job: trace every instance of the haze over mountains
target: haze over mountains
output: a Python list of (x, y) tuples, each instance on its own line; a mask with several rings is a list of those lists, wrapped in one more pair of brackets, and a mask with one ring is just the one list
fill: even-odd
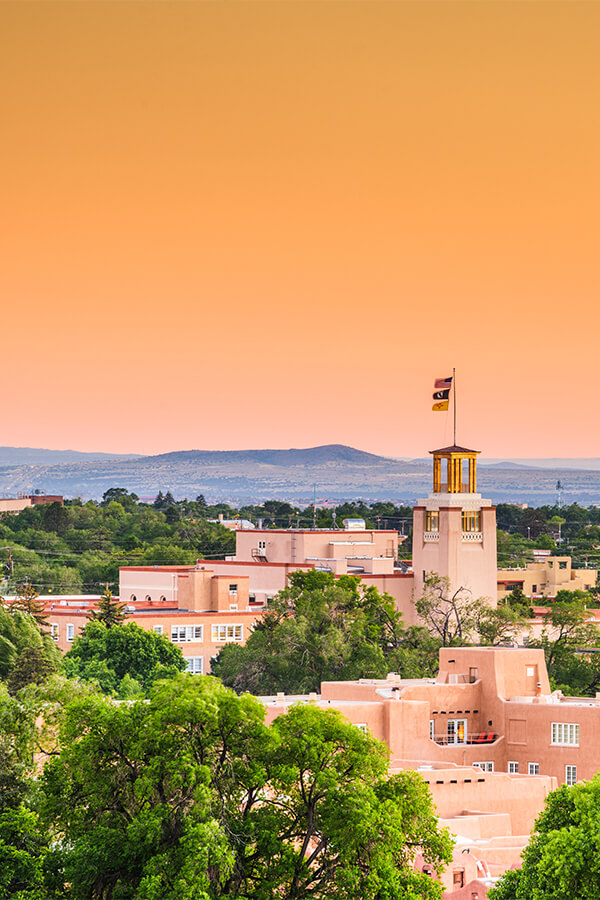
[[(429, 459), (391, 459), (343, 445), (326, 445), (312, 448), (275, 450), (177, 451), (150, 456), (122, 455), (5, 447), (0, 449), (0, 496), (13, 496), (18, 492), (37, 490), (97, 500), (109, 487), (124, 487), (145, 498), (170, 490), (176, 498), (193, 498), (202, 492), (209, 501), (223, 500), (233, 505), (272, 499), (283, 499), (302, 504), (311, 503), (315, 486), (318, 502), (335, 502), (360, 498), (366, 500), (390, 499), (397, 503), (412, 503), (431, 491), (431, 464)], [(523, 502), (535, 505), (556, 502), (556, 482), (560, 479), (563, 485), (563, 502), (600, 505), (600, 460), (483, 460), (479, 468), (478, 490), (495, 502)]]

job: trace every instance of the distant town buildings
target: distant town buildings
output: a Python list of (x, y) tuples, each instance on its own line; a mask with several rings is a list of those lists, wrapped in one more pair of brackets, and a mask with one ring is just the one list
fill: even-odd
[(62, 504), (64, 499), (62, 495), (49, 495), (42, 493), (37, 493), (19, 493), (15, 498), (0, 498), (0, 513), (17, 513), (34, 506), (44, 504), (48, 504), (56, 502)]

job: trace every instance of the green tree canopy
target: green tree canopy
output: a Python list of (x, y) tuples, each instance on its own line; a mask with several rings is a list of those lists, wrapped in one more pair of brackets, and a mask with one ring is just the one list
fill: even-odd
[(180, 649), (164, 638), (133, 623), (129, 623), (109, 629), (100, 621), (91, 621), (76, 639), (64, 659), (65, 672), (70, 677), (77, 677), (87, 681), (96, 681), (104, 692), (118, 691), (122, 679), (127, 675), (136, 680), (146, 691), (156, 679), (184, 670), (186, 664)]
[(292, 900), (441, 898), (441, 885), (412, 867), (417, 851), (438, 869), (449, 861), (451, 844), (447, 832), (438, 829), (427, 787), (415, 771), (387, 778), (387, 754), (384, 747), (333, 712), (299, 704), (280, 716), (271, 727), (264, 726), (264, 706), (248, 695), (238, 697), (213, 678), (182, 675), (154, 685), (148, 701), (120, 704), (100, 696), (81, 696), (69, 703), (60, 718), (60, 754), (47, 762), (41, 786), (43, 816), (64, 838), (51, 849), (48, 868), (73, 900), (102, 900), (109, 897), (136, 900), (268, 900), (282, 896)]
[(323, 680), (345, 680), (363, 677), (384, 677), (390, 671), (398, 671), (410, 678), (429, 673), (436, 662), (437, 643), (432, 643), (424, 629), (406, 629), (391, 597), (361, 583), (357, 577), (345, 576), (336, 579), (332, 574), (311, 570), (307, 572), (294, 572), (289, 579), (290, 585), (270, 602), (269, 610), (255, 626), (245, 645), (226, 644), (212, 665), (212, 672), (238, 691), (247, 690), (260, 695), (282, 690), (292, 694), (318, 690)]
[(97, 605), (97, 608), (91, 611), (88, 617), (91, 620), (101, 622), (108, 629), (122, 624), (126, 620), (125, 604), (116, 599), (107, 585)]
[(570, 787), (564, 786), (548, 795), (545, 808), (537, 819), (532, 839), (523, 854), (523, 868), (506, 873), (489, 893), (490, 900), (591, 900), (600, 898), (600, 776), (596, 775), (591, 781)]

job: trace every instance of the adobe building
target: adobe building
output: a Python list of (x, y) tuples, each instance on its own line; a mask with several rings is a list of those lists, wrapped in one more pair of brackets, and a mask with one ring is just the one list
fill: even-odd
[(468, 900), (475, 895), (484, 900), (487, 890), (506, 869), (520, 864), (520, 856), (548, 793), (560, 784), (571, 784), (591, 778), (600, 767), (600, 746), (596, 740), (600, 725), (600, 699), (568, 697), (550, 690), (543, 651), (532, 649), (462, 647), (440, 649), (438, 678), (407, 681), (390, 674), (387, 679), (322, 683), (320, 695), (263, 697), (269, 722), (295, 702), (314, 702), (322, 708), (336, 709), (359, 728), (386, 742), (390, 751), (390, 772), (414, 768), (427, 781), (442, 824), (448, 826), (457, 842), (452, 863), (442, 877), (449, 899)]
[(597, 569), (573, 569), (571, 557), (565, 556), (549, 556), (529, 564), (524, 568), (515, 568), (497, 569), (497, 579), (498, 601), (502, 600), (516, 587), (520, 587), (528, 598), (554, 598), (559, 590), (581, 590), (586, 591), (595, 586), (597, 578)]
[[(600, 766), (600, 748), (595, 739), (600, 723), (600, 700), (566, 698), (550, 689), (542, 650), (464, 647), (440, 649), (437, 679), (403, 680), (392, 674), (385, 680), (363, 679), (352, 682), (323, 682), (320, 695), (262, 697), (269, 722), (295, 702), (314, 703), (325, 709), (336, 709), (359, 728), (386, 742), (390, 752), (390, 772), (414, 768), (428, 784), (442, 825), (448, 825), (456, 841), (453, 861), (442, 877), (449, 898), (463, 900), (486, 897), (487, 890), (506, 869), (520, 864), (520, 856), (548, 793), (562, 783), (571, 784), (591, 777)], [(421, 859), (418, 865), (425, 871), (426, 863)]]
[[(123, 585), (128, 590), (120, 595), (125, 604), (127, 619), (146, 629), (165, 636), (180, 647), (191, 674), (207, 674), (210, 670), (210, 662), (227, 642), (244, 643), (258, 618), (262, 615), (264, 607), (251, 602), (249, 595), (249, 576), (239, 574), (234, 578), (220, 574), (207, 566), (141, 567), (124, 570)], [(45, 601), (51, 637), (62, 651), (66, 652), (89, 621), (89, 615), (98, 603), (99, 596), (59, 596), (39, 598)], [(146, 592), (133, 593), (131, 588), (144, 583)]]
[(497, 554), (496, 511), (490, 500), (483, 498), (477, 491), (476, 463), (479, 452), (454, 445), (431, 452), (433, 459), (433, 491), (413, 509), (413, 546), (414, 598), (421, 595), (426, 574), (432, 572), (448, 577), (452, 594), (461, 588), (476, 598), (487, 598), (492, 605), (496, 605), (497, 589)]

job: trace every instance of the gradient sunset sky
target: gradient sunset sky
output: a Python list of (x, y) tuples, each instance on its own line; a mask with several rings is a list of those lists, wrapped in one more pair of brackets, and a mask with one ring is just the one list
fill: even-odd
[(452, 440), (451, 415), (431, 412), (433, 378), (458, 370), (458, 441), (492, 456), (599, 456), (600, 237), (600, 2), (346, 0), (67, 2), (4, 2), (0, 3), (2, 130), (0, 178), (3, 426), (0, 444), (125, 452), (303, 446), (339, 442), (390, 456), (419, 456)]

